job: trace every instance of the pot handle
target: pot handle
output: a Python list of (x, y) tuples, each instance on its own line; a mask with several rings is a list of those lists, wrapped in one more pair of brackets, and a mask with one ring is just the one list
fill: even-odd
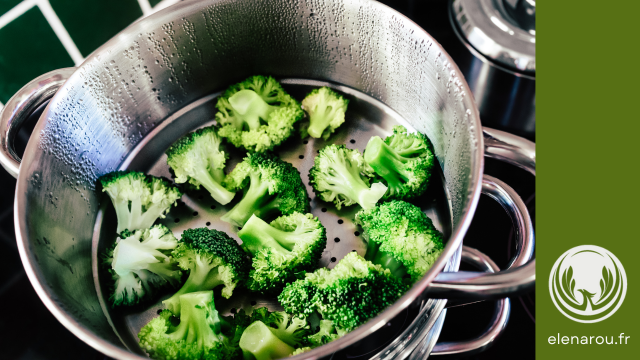
[[(490, 324), (481, 335), (474, 339), (460, 342), (446, 342), (436, 343), (429, 355), (452, 355), (465, 353), (467, 355), (482, 351), (491, 346), (502, 333), (508, 322), (510, 314), (511, 306), (509, 298), (505, 298), (496, 301), (494, 313)], [(463, 246), (462, 255), (462, 261), (471, 264), (475, 267), (486, 272), (493, 273), (500, 271), (497, 265), (487, 256), (481, 252), (473, 248)], [(427, 357), (429, 348), (428, 344), (424, 344), (411, 354), (409, 360), (418, 359), (423, 359)], [(447, 309), (445, 309), (440, 316), (444, 317), (446, 313)]]
[[(500, 203), (512, 220), (515, 229), (516, 239), (516, 254), (506, 270), (494, 273), (465, 272), (441, 272), (427, 288), (427, 297), (434, 298), (462, 298), (479, 300), (484, 299), (497, 299), (530, 291), (535, 286), (535, 259), (531, 260), (534, 249), (534, 235), (532, 222), (525, 204), (517, 193), (510, 187), (503, 182), (488, 175), (483, 176), (482, 193), (489, 196)], [(524, 169), (535, 175), (535, 144), (523, 138), (501, 131), (484, 127), (483, 131), (485, 147), (485, 156), (501, 160)]]
[(33, 112), (37, 108), (51, 98), (56, 92), (66, 81), (77, 68), (63, 68), (49, 72), (38, 77), (28, 83), (23, 87), (8, 101), (0, 112), (0, 163), (8, 173), (17, 179), (19, 170), (21, 159), (15, 152), (14, 147), (14, 139), (23, 123)]

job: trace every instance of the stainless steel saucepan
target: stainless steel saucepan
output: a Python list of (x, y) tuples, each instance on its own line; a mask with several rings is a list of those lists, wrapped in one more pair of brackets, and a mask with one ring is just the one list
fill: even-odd
[[(56, 70), (37, 78), (20, 90), (6, 105), (0, 115), (0, 160), (7, 171), (18, 178), (15, 201), (15, 230), (21, 257), (29, 278), (41, 299), (58, 320), (83, 341), (109, 356), (120, 359), (142, 359), (146, 356), (137, 346), (135, 334), (157, 308), (139, 312), (114, 311), (105, 305), (98, 256), (114, 235), (109, 228), (113, 214), (109, 201), (94, 189), (99, 175), (121, 168), (137, 169), (159, 175), (168, 173), (163, 152), (177, 137), (212, 121), (216, 96), (231, 84), (255, 74), (275, 75), (296, 98), (315, 86), (329, 85), (351, 97), (347, 123), (328, 141), (362, 149), (372, 134), (388, 134), (392, 125), (400, 123), (431, 138), (440, 167), (440, 177), (431, 186), (431, 195), (420, 205), (449, 240), (441, 256), (428, 273), (391, 307), (345, 337), (296, 357), (300, 359), (330, 358), (334, 353), (346, 354), (368, 346), (393, 323), (405, 323), (383, 348), (370, 350), (369, 359), (420, 359), (428, 356), (478, 350), (492, 343), (508, 320), (509, 296), (532, 289), (535, 281), (534, 236), (526, 206), (512, 189), (500, 181), (483, 174), (483, 156), (500, 159), (535, 173), (535, 145), (527, 140), (480, 126), (480, 119), (470, 91), (457, 66), (430, 35), (402, 15), (380, 3), (367, 0), (272, 0), (268, 1), (220, 0), (216, 1), (185, 1), (134, 23), (88, 57), (78, 68)], [(482, 192), (497, 200), (512, 218), (517, 235), (517, 254), (508, 269), (500, 271), (491, 260), (478, 251), (461, 245)], [(478, 340), (436, 345), (449, 298), (498, 299), (492, 325)], [(363, 251), (363, 244), (350, 220), (357, 209), (338, 210), (313, 198), (312, 210), (327, 228), (330, 239), (321, 264), (330, 267), (348, 251)], [(186, 227), (210, 226), (235, 234), (219, 217), (226, 209), (197, 194), (186, 194), (181, 205), (162, 221), (178, 234)], [(280, 156), (299, 167), (304, 181), (316, 151), (327, 142), (293, 139), (278, 150)], [(13, 140), (24, 119), (45, 101), (49, 101), (29, 141), (22, 160), (13, 152)], [(235, 300), (220, 303), (223, 312), (252, 304), (274, 306), (273, 301), (239, 293)], [(461, 259), (476, 265), (482, 272), (458, 272)]]

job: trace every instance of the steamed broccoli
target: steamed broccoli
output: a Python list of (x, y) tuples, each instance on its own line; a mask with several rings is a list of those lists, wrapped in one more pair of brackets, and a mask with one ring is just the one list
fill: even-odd
[(326, 245), (326, 231), (318, 219), (309, 214), (294, 213), (290, 215), (281, 216), (269, 224), (254, 215), (248, 220), (243, 228), (238, 234), (243, 242), (242, 247), (253, 255), (253, 268), (250, 272), (247, 287), (252, 290), (267, 293), (280, 292), (285, 284), (304, 276), (305, 272), (315, 269)]
[(309, 212), (309, 199), (298, 170), (272, 153), (254, 153), (248, 155), (225, 179), (225, 186), (230, 190), (234, 191), (244, 189), (244, 197), (230, 210), (221, 219), (236, 226), (242, 227), (251, 216), (255, 215), (263, 219), (270, 217), (297, 212), (305, 213)]
[(255, 309), (251, 317), (251, 324), (243, 332), (240, 340), (239, 345), (243, 352), (245, 360), (253, 359), (260, 360), (270, 360), (290, 356), (296, 348), (304, 345), (308, 334), (309, 327), (307, 321), (303, 318), (297, 317), (293, 317), (285, 312), (278, 312), (270, 313), (267, 308)]
[(167, 286), (176, 286), (180, 283), (181, 272), (173, 258), (170, 256), (170, 252), (178, 245), (178, 241), (168, 228), (162, 225), (157, 225), (152, 228), (133, 232), (125, 231), (121, 234), (122, 238), (118, 239), (116, 245), (108, 252), (106, 261), (115, 284), (110, 299), (113, 306), (136, 304), (151, 297), (155, 290)]
[(211, 360), (223, 360), (230, 359), (235, 350), (221, 330), (222, 322), (214, 306), (213, 291), (202, 291), (182, 295), (178, 298), (181, 305), (180, 321), (178, 325), (174, 326), (171, 312), (166, 310), (162, 311), (159, 317), (154, 318), (142, 328), (138, 334), (140, 347), (146, 351), (153, 359), (164, 360), (174, 359)]
[(271, 360), (289, 357), (294, 352), (294, 348), (290, 346), (273, 334), (270, 328), (260, 321), (256, 321), (247, 327), (243, 333), (239, 345), (243, 352), (244, 360)]
[(225, 138), (236, 147), (258, 152), (272, 149), (288, 138), (291, 134), (294, 123), (301, 119), (304, 115), (299, 103), (284, 91), (279, 83), (273, 77), (253, 76), (228, 88), (218, 100), (216, 106), (219, 111), (216, 115), (216, 120), (220, 126), (219, 135)]
[(221, 140), (216, 133), (214, 127), (207, 127), (188, 134), (177, 141), (167, 151), (167, 163), (174, 170), (176, 183), (185, 183), (187, 181), (198, 188), (202, 186), (209, 191), (214, 200), (223, 205), (229, 203), (233, 198), (235, 193), (227, 190), (220, 184), (224, 179), (224, 168), (227, 156), (224, 151), (220, 151)]
[(104, 175), (97, 180), (102, 184), (103, 191), (110, 196), (116, 212), (118, 225), (116, 230), (118, 234), (126, 229), (131, 231), (136, 230), (150, 228), (158, 218), (164, 218), (170, 208), (182, 195), (179, 189), (174, 186), (166, 179), (144, 174), (140, 172), (128, 171), (116, 171)]
[(364, 209), (371, 209), (388, 189), (381, 183), (374, 183), (369, 188), (369, 178), (373, 176), (372, 171), (367, 167), (361, 154), (357, 149), (349, 149), (342, 145), (328, 145), (319, 152), (314, 161), (314, 165), (310, 170), (309, 177), (311, 185), (318, 196), (323, 200), (329, 202), (333, 201), (337, 209), (357, 203)]
[(384, 198), (388, 199), (407, 200), (420, 196), (426, 191), (435, 161), (430, 142), (425, 135), (420, 133), (408, 134), (407, 129), (402, 126), (394, 126), (392, 135), (383, 140), (377, 136), (372, 137), (367, 144), (364, 155), (364, 159), (383, 180), (389, 189)]
[(308, 94), (302, 102), (302, 105), (309, 115), (310, 121), (307, 131), (311, 137), (318, 138), (322, 137), (326, 140), (345, 120), (345, 114), (349, 100), (327, 87), (323, 87), (314, 90)]
[(358, 212), (355, 217), (355, 222), (364, 228), (363, 236), (369, 242), (365, 258), (389, 269), (395, 276), (402, 277), (407, 273), (414, 282), (420, 279), (434, 263), (443, 250), (443, 240), (442, 235), (434, 226), (431, 220), (419, 207), (403, 201), (395, 200), (379, 204), (375, 208)]
[(321, 320), (319, 326), (319, 330), (315, 334), (307, 336), (307, 342), (313, 347), (317, 347), (326, 344), (343, 336), (348, 332), (341, 329), (335, 327), (333, 321), (327, 320)]
[(278, 297), (280, 303), (288, 313), (300, 316), (307, 316), (317, 311), (325, 320), (330, 320), (340, 332), (352, 330), (379, 314), (404, 294), (408, 287), (403, 282), (392, 275), (389, 270), (365, 260), (356, 253), (352, 252), (347, 255), (331, 270), (323, 268), (307, 274), (305, 280), (298, 280), (287, 285)]
[(179, 291), (162, 303), (174, 314), (180, 313), (180, 295), (188, 293), (212, 289), (223, 284), (222, 297), (229, 298), (237, 284), (246, 281), (250, 265), (245, 253), (236, 242), (225, 233), (214, 229), (198, 228), (185, 230), (182, 236), (180, 245), (172, 253), (181, 268), (189, 271), (189, 276), (185, 283)]

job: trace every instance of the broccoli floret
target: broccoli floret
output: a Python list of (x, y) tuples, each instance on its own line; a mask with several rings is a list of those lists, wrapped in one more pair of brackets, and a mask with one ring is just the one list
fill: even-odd
[(443, 249), (443, 236), (434, 226), (430, 218), (422, 212), (420, 208), (412, 204), (402, 201), (396, 200), (382, 203), (372, 209), (362, 210), (355, 215), (355, 222), (364, 228), (363, 236), (368, 242), (366, 258), (389, 269), (397, 276), (402, 277), (406, 272), (414, 282), (420, 279), (429, 269), (440, 255)]
[(180, 245), (172, 253), (173, 257), (178, 261), (178, 265), (183, 269), (189, 271), (189, 276), (185, 283), (179, 291), (162, 303), (174, 314), (180, 313), (180, 295), (188, 293), (212, 289), (223, 284), (222, 297), (229, 298), (237, 284), (245, 281), (248, 275), (250, 265), (246, 255), (237, 243), (225, 233), (214, 229), (197, 228), (185, 230), (182, 236)]
[(310, 170), (309, 176), (310, 182), (315, 192), (323, 201), (334, 202), (337, 209), (357, 203), (364, 209), (372, 208), (388, 189), (383, 183), (374, 183), (369, 188), (369, 179), (373, 176), (372, 171), (365, 163), (363, 157), (357, 149), (349, 149), (342, 145), (328, 145), (319, 152), (314, 161), (314, 165)]
[(245, 149), (249, 151), (261, 152), (272, 149), (284, 141), (291, 135), (294, 123), (301, 119), (305, 115), (299, 103), (283, 90), (280, 84), (273, 77), (253, 76), (244, 81), (231, 86), (218, 100), (216, 106), (219, 111), (216, 115), (216, 120), (220, 127), (218, 134), (226, 139), (236, 147)]
[(104, 175), (98, 179), (102, 187), (102, 191), (107, 193), (111, 199), (117, 215), (117, 234), (127, 229), (131, 231), (136, 230), (150, 228), (158, 218), (164, 218), (170, 208), (182, 195), (181, 191), (166, 179), (144, 174), (140, 172), (128, 171), (116, 171)]
[(178, 245), (178, 241), (168, 228), (162, 225), (157, 225), (149, 229), (132, 231), (124, 231), (113, 248), (107, 252), (106, 263), (110, 266), (109, 270), (114, 281), (114, 287), (109, 299), (113, 306), (126, 305), (133, 305), (150, 298), (156, 290), (168, 286), (176, 286), (180, 283), (181, 272), (175, 261), (170, 255), (171, 251)]
[(407, 129), (402, 126), (394, 126), (392, 135), (383, 140), (377, 136), (372, 137), (369, 141), (365, 150), (364, 159), (383, 180), (389, 189), (384, 198), (388, 199), (407, 200), (415, 198), (423, 194), (427, 188), (435, 160), (430, 141), (425, 135), (420, 133), (408, 134)]
[(323, 87), (314, 90), (308, 94), (302, 102), (302, 105), (309, 115), (310, 121), (307, 131), (311, 137), (318, 138), (322, 137), (326, 140), (345, 120), (345, 114), (349, 100), (327, 87)]
[(221, 219), (236, 226), (242, 227), (252, 215), (265, 219), (283, 214), (286, 215), (294, 212), (309, 213), (309, 198), (301, 179), (298, 170), (272, 153), (254, 153), (247, 156), (225, 179), (225, 186), (232, 191), (244, 189), (244, 197), (233, 208), (224, 215)]
[(267, 325), (260, 321), (256, 321), (247, 327), (243, 333), (239, 343), (244, 355), (244, 360), (272, 360), (289, 357), (294, 352), (294, 348), (283, 341), (276, 336)]
[(280, 303), (288, 313), (300, 316), (306, 316), (316, 311), (326, 320), (331, 320), (335, 326), (343, 331), (350, 331), (374, 317), (396, 301), (409, 287), (391, 274), (389, 270), (365, 260), (356, 253), (352, 252), (347, 255), (331, 270), (323, 268), (307, 274), (305, 279), (288, 284), (278, 298)]
[(227, 338), (221, 331), (222, 323), (214, 304), (212, 290), (181, 295), (179, 299), (181, 306), (180, 322), (177, 326), (173, 325), (171, 312), (166, 310), (162, 311), (159, 316), (153, 319), (141, 329), (138, 335), (140, 345), (153, 359), (164, 360), (174, 359), (211, 360), (220, 360), (231, 359), (230, 355), (234, 353), (234, 347), (230, 346)]
[(333, 322), (329, 320), (321, 320), (320, 323), (318, 332), (314, 334), (307, 337), (307, 342), (314, 348), (328, 343), (341, 337), (345, 335), (348, 332), (341, 329), (336, 328)]
[(310, 347), (302, 347), (304, 348), (299, 348), (295, 350), (294, 351), (290, 356), (293, 356), (301, 354), (309, 351), (313, 349)]
[(224, 168), (227, 156), (224, 151), (220, 151), (221, 140), (217, 135), (214, 127), (207, 127), (188, 134), (177, 141), (167, 150), (167, 163), (174, 170), (176, 183), (183, 183), (188, 182), (197, 188), (201, 185), (210, 192), (211, 196), (219, 203), (224, 205), (230, 202), (236, 194), (227, 190), (220, 184), (224, 179)]
[(253, 255), (253, 268), (250, 272), (247, 286), (250, 290), (262, 292), (266, 294), (280, 292), (285, 284), (304, 276), (304, 273), (315, 269), (326, 245), (326, 231), (318, 219), (311, 214), (303, 214), (296, 212), (290, 215), (281, 216), (269, 224), (254, 215), (247, 222), (238, 234), (243, 242), (242, 247)]

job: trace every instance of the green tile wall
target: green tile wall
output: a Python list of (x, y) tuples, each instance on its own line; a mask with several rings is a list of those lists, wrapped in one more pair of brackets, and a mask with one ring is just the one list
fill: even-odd
[(51, 5), (70, 35), (83, 56), (86, 56), (130, 24), (143, 15), (137, 0), (56, 0), (50, 0)]
[(38, 76), (52, 70), (59, 68), (74, 66), (74, 63), (58, 38), (51, 28), (38, 7), (34, 7), (4, 27), (0, 29), (0, 102), (6, 103), (9, 98), (26, 83)]
[[(74, 62), (49, 24), (37, 5), (36, 5), (0, 29), (0, 103), (6, 103), (13, 94), (29, 81), (42, 74), (58, 68), (74, 66)], [(59, 18), (75, 45), (83, 56), (87, 56), (131, 23), (144, 15), (137, 0), (48, 0), (57, 17)], [(18, 5), (25, 0), (0, 0), (0, 17)], [(148, 0), (152, 8), (158, 5), (162, 0)]]
[(3, 14), (10, 10), (15, 6), (21, 2), (23, 0), (0, 0), (0, 14)]

